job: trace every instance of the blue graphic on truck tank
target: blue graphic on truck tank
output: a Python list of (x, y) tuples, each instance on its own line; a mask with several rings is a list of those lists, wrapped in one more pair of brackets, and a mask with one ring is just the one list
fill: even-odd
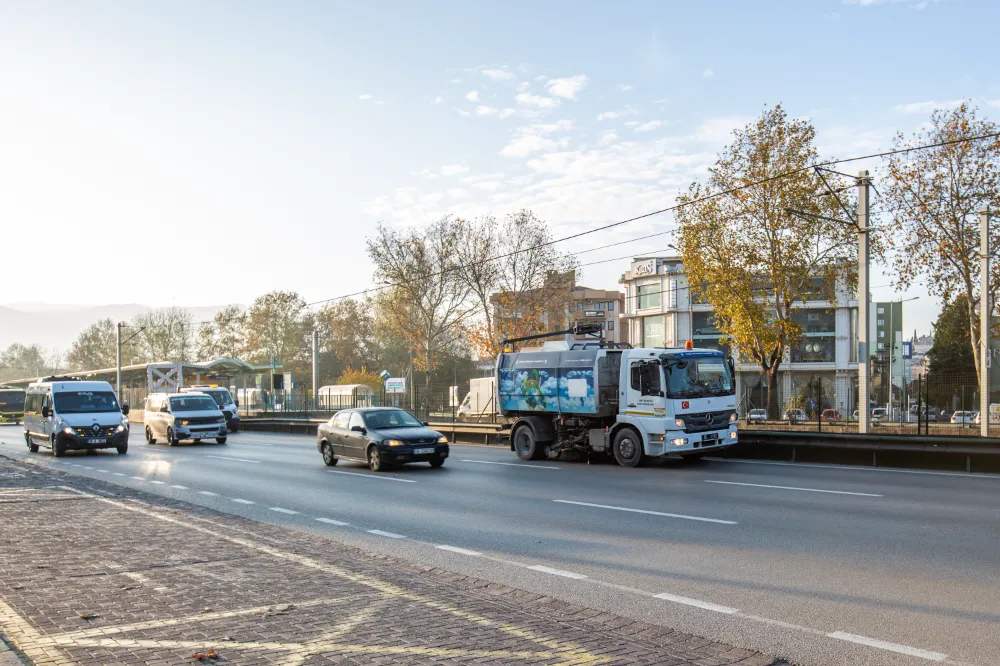
[[(499, 392), (503, 411), (525, 411), (579, 413), (596, 413), (594, 371), (589, 369), (583, 370), (565, 370), (560, 377), (555, 369), (523, 369), (501, 368)], [(570, 380), (578, 380), (573, 384), (574, 388), (570, 396)]]

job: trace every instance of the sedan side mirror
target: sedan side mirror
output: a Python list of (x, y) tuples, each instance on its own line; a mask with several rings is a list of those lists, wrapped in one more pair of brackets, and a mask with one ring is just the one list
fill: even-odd
[(427, 426), (429, 426), (429, 422), (427, 421), (422, 421), (422, 425), (426, 427)]
[(130, 406), (126, 403), (122, 405), (121, 410), (122, 414), (124, 415), (128, 415), (130, 411)]
[(356, 425), (351, 428), (351, 431), (355, 432), (359, 432), (362, 434), (366, 434), (366, 429), (362, 426)]
[(49, 406), (45, 405), (47, 406), (43, 406), (41, 410), (41, 414), (43, 418), (48, 418), (50, 414)]

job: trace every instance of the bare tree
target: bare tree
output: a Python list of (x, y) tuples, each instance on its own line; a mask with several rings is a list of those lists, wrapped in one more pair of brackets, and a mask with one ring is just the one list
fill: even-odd
[(205, 361), (217, 358), (239, 358), (244, 355), (246, 348), (247, 313), (241, 306), (231, 305), (222, 309), (213, 317), (212, 321), (202, 324), (198, 333), (198, 355), (200, 359)]
[(182, 308), (170, 307), (153, 310), (135, 316), (128, 325), (129, 336), (134, 338), (138, 357), (147, 362), (189, 362), (195, 351), (194, 340), (194, 326), (190, 312)]

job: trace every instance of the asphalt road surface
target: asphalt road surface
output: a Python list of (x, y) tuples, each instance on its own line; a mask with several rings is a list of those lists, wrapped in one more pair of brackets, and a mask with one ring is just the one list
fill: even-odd
[(660, 624), (742, 647), (776, 654), (798, 664), (856, 666), (862, 664), (999, 664), (1000, 656), (1000, 476), (717, 460), (634, 469), (560, 461), (524, 463), (506, 449), (454, 445), (444, 469), (415, 464), (379, 475), (354, 462), (324, 467), (312, 437), (243, 432), (230, 436), (228, 445), (145, 446), (137, 426), (125, 457), (109, 451), (54, 458), (50, 452), (28, 453), (19, 426), (0, 427), (0, 454), (187, 501), (229, 513), (325, 534), (328, 538)]

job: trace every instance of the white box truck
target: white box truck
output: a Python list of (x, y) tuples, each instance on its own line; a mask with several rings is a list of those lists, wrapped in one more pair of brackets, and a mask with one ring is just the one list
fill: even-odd
[(491, 422), (495, 420), (497, 414), (496, 393), (496, 382), (495, 377), (483, 377), (470, 379), (470, 390), (458, 407), (457, 416), (459, 420), (467, 422)]

